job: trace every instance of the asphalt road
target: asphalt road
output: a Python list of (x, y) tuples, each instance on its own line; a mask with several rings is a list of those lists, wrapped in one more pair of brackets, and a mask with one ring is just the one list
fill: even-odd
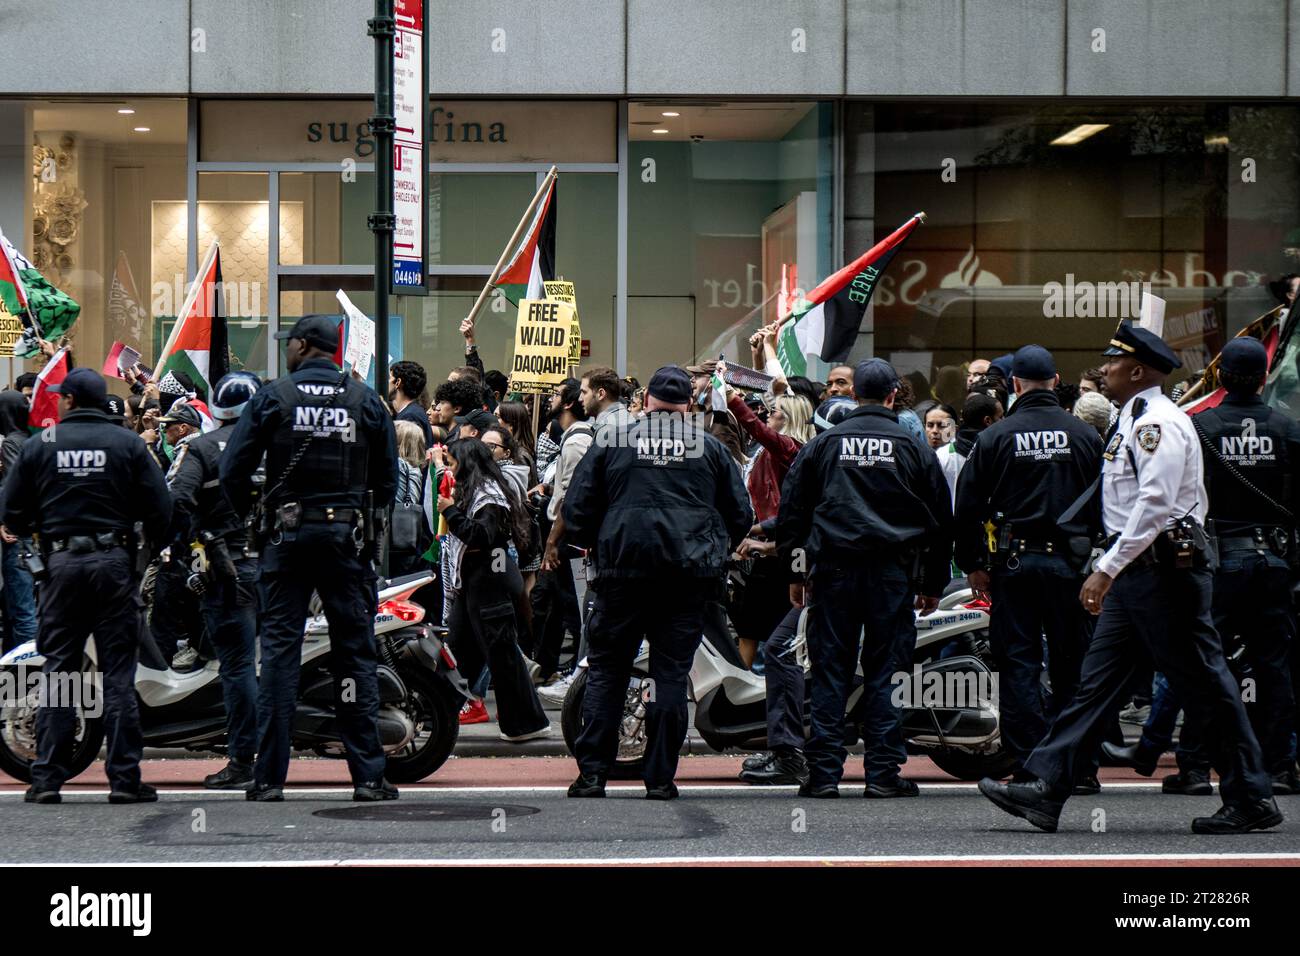
[(66, 790), (62, 806), (26, 806), (17, 784), (0, 791), (0, 863), (345, 863), (390, 862), (446, 863), (532, 861), (724, 862), (975, 863), (1047, 864), (1079, 860), (1104, 865), (1165, 861), (1180, 864), (1300, 865), (1300, 797), (1278, 798), (1289, 819), (1276, 831), (1239, 837), (1207, 837), (1190, 834), (1190, 818), (1214, 811), (1218, 799), (1163, 796), (1155, 784), (1123, 771), (1109, 771), (1102, 795), (1076, 798), (1067, 805), (1059, 833), (1046, 835), (994, 808), (968, 784), (951, 781), (924, 762), (910, 762), (907, 773), (923, 787), (917, 799), (885, 801), (862, 800), (860, 768), (845, 782), (839, 802), (800, 799), (791, 788), (753, 789), (734, 783), (735, 757), (683, 759), (681, 799), (667, 803), (646, 801), (640, 784), (613, 784), (606, 800), (568, 800), (563, 791), (574, 770), (568, 760), (538, 758), (453, 760), (429, 785), (403, 788), (401, 800), (384, 804), (353, 804), (337, 762), (297, 761), (284, 804), (248, 804), (241, 794), (213, 794), (194, 785), (217, 764), (195, 760), (153, 762), (148, 777), (165, 790), (160, 803), (115, 807), (106, 803), (101, 769), (94, 768)]

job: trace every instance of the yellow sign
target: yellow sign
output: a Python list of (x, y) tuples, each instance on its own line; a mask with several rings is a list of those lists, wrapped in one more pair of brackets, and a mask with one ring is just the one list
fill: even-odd
[(574, 310), (570, 338), (569, 365), (574, 366), (579, 365), (581, 357), (582, 339), (579, 319), (576, 307), (576, 299), (574, 283), (563, 280), (552, 280), (543, 282), (546, 298), (560, 301), (573, 306)]
[(0, 357), (11, 358), (15, 356), (15, 347), (22, 335), (24, 326), (20, 318), (11, 314), (0, 301)]
[(510, 390), (530, 394), (548, 394), (568, 376), (571, 331), (574, 323), (574, 308), (570, 304), (552, 299), (522, 299), (519, 304), (515, 346), (510, 379)]

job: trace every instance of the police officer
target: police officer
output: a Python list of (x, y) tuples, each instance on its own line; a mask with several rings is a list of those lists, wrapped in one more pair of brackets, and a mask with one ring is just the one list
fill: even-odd
[[(1074, 696), (1087, 639), (1087, 618), (1076, 598), (1100, 517), (1092, 506), (1060, 520), (1095, 478), (1101, 464), (1102, 442), (1096, 430), (1063, 409), (1054, 391), (1059, 379), (1051, 352), (1038, 345), (1026, 345), (1015, 353), (1011, 379), (1017, 398), (1007, 415), (981, 433), (958, 478), (955, 512), (957, 530), (955, 557), (973, 590), (991, 596), (990, 646), (998, 669), (1002, 743), (1018, 770), (1047, 729), (1042, 700), (1043, 638), (1046, 634), (1053, 706), (1059, 710)], [(1095, 793), (1095, 777), (1090, 771), (1075, 786)]]
[[(141, 627), (135, 548), (142, 545), (133, 532), (139, 523), (151, 541), (162, 541), (173, 507), (162, 476), (139, 437), (119, 427), (104, 410), (107, 394), (103, 378), (91, 368), (76, 368), (50, 390), (58, 393), (62, 420), (23, 446), (5, 486), (4, 524), (7, 533), (21, 537), (36, 533), (49, 575), (41, 587), (41, 609), (37, 647), (45, 658), (43, 669), (51, 689), (66, 689), (70, 676), (79, 683), (86, 639), (93, 633), (104, 695), (104, 720), (111, 803), (155, 802), (157, 790), (141, 781), (139, 765), (143, 746), (134, 681)], [(38, 754), (26, 802), (59, 803), (61, 787), (69, 776), (76, 729), (75, 701), (61, 700), (40, 707), (37, 717)]]
[[(1300, 426), (1287, 415), (1270, 408), (1260, 396), (1268, 366), (1268, 354), (1258, 339), (1238, 336), (1225, 345), (1219, 360), (1219, 379), (1227, 394), (1219, 406), (1198, 412), (1192, 419), (1203, 449), (1210, 518), (1218, 542), (1220, 565), (1214, 577), (1212, 611), (1215, 628), (1226, 645), (1244, 637), (1244, 662), (1250, 666), (1257, 690), (1246, 706), (1276, 793), (1297, 793), (1291, 750), (1295, 701), (1287, 657), (1296, 636), (1290, 593), (1297, 517), (1300, 510)], [(1200, 745), (1204, 727), (1186, 714), (1179, 742), (1180, 777), (1208, 785), (1208, 755)], [(1102, 746), (1115, 761), (1151, 774), (1160, 755), (1140, 742), (1126, 749)], [(1165, 788), (1174, 793), (1180, 779)]]
[(254, 473), (266, 455), (264, 508), (270, 535), (261, 557), (260, 588), (262, 623), (260, 636), (259, 737), (253, 787), (245, 793), (249, 800), (281, 800), (290, 757), (291, 728), (298, 695), (301, 648), (311, 591), (319, 593), (330, 628), (331, 654), (339, 727), (354, 785), (354, 801), (397, 799), (398, 791), (383, 778), (386, 762), (377, 726), (378, 694), (373, 618), (377, 604), (376, 577), (368, 548), (376, 536), (376, 522), (367, 504), (367, 489), (373, 491), (373, 513), (390, 506), (396, 485), (396, 433), (379, 395), (337, 368), (331, 359), (338, 345), (337, 320), (309, 314), (276, 338), (288, 338), (286, 361), (289, 373), (257, 391), (240, 417), (220, 462), (220, 475), (238, 515), (247, 512)]
[(719, 599), (725, 562), (753, 525), (753, 512), (739, 472), (721, 442), (685, 416), (691, 400), (691, 379), (684, 369), (668, 365), (657, 370), (647, 386), (646, 415), (626, 430), (611, 430), (582, 457), (566, 492), (562, 511), (568, 539), (592, 550), (591, 586), (596, 596), (588, 623), (589, 667), (583, 713), (585, 724), (574, 747), (580, 774), (568, 790), (569, 797), (603, 797), (609, 770), (615, 758), (631, 669), (643, 638), (649, 642), (651, 687), (645, 703), (647, 740), (644, 773), (647, 799), (670, 800), (679, 795), (673, 780), (687, 728), (687, 678), (702, 635), (706, 602)]
[[(812, 664), (811, 729), (806, 750), (810, 778), (799, 794), (816, 798), (836, 798), (845, 758), (844, 718), (862, 632), (866, 629), (861, 654), (869, 716), (865, 733), (868, 797), (915, 797), (917, 785), (898, 776), (905, 754), (900, 728), (901, 710), (890, 702), (894, 674), (908, 669), (916, 638), (914, 607), (932, 613), (949, 580), (952, 533), (951, 494), (933, 451), (899, 422), (893, 406), (901, 383), (891, 364), (874, 358), (855, 367), (853, 389), (858, 407), (833, 428), (817, 436), (800, 450), (783, 484), (776, 534), (779, 552), (792, 572), (808, 568), (808, 649)], [(791, 584), (792, 604), (804, 604), (804, 584)]]
[(179, 448), (167, 481), (175, 503), (173, 548), (188, 557), (191, 542), (198, 542), (202, 549), (205, 586), (201, 601), (207, 633), (217, 653), (226, 712), (229, 762), (221, 771), (204, 777), (205, 788), (248, 790), (253, 784), (253, 762), (257, 746), (257, 681), (255, 663), (257, 626), (257, 559), (244, 524), (231, 507), (220, 480), (219, 464), (238, 419), (261, 384), (254, 374), (240, 371), (226, 374), (214, 388), (209, 409), (221, 427), (211, 432), (193, 437)]
[(978, 788), (999, 807), (1052, 833), (1082, 762), (1097, 750), (1108, 722), (1119, 707), (1141, 651), (1133, 637), (1137, 637), (1193, 715), (1206, 720), (1206, 745), (1221, 779), (1222, 808), (1212, 816), (1193, 819), (1193, 833), (1238, 833), (1277, 826), (1282, 821), (1235, 681), (1230, 675), (1210, 613), (1212, 580), (1203, 525), (1206, 509), (1200, 443), (1190, 420), (1161, 390), (1167, 375), (1181, 365), (1174, 353), (1152, 332), (1122, 322), (1105, 354), (1107, 395), (1123, 405), (1117, 426), (1105, 448), (1101, 481), (1105, 550), (1082, 587), (1079, 598), (1087, 612), (1100, 615), (1084, 659), (1079, 689), (1024, 764), (1032, 780), (1003, 784), (985, 777)]

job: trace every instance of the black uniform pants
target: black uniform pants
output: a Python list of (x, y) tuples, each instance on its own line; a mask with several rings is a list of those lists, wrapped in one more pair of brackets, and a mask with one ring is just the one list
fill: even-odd
[(705, 603), (718, 595), (718, 582), (678, 577), (599, 581), (595, 587), (595, 603), (589, 622), (587, 687), (583, 704), (584, 726), (573, 749), (582, 774), (606, 776), (615, 761), (632, 668), (643, 639), (650, 644), (649, 664), (651, 684), (645, 700), (647, 745), (643, 776), (647, 787), (672, 783), (688, 727), (688, 677), (696, 651), (702, 639)]
[[(1292, 734), (1295, 729), (1295, 690), (1292, 683), (1290, 656), (1294, 654), (1295, 630), (1290, 591), (1291, 572), (1281, 557), (1239, 551), (1226, 553), (1215, 576), (1212, 609), (1214, 625), (1226, 644), (1239, 634), (1245, 642), (1244, 663), (1249, 665), (1255, 688), (1249, 693), (1241, 689), (1247, 713), (1261, 747), (1265, 768), (1271, 776), (1288, 770), (1292, 761)], [(1203, 746), (1205, 729), (1201, 720), (1186, 712), (1178, 749), (1180, 770), (1203, 770), (1209, 762)]]
[(236, 561), (237, 579), (219, 579), (209, 585), (203, 596), (202, 604), (207, 632), (217, 654), (227, 721), (229, 757), (240, 763), (252, 763), (258, 743), (256, 649), (257, 635), (257, 560), (244, 558)]
[(811, 785), (837, 784), (842, 775), (847, 751), (845, 744), (845, 710), (853, 685), (860, 638), (863, 687), (865, 766), (868, 783), (888, 783), (895, 779), (906, 756), (901, 733), (902, 709), (892, 701), (896, 675), (908, 672), (915, 645), (914, 591), (909, 572), (900, 558), (886, 555), (872, 561), (842, 562), (818, 561), (811, 574), (807, 636), (811, 667), (811, 727), (805, 753), (809, 764)]
[[(1078, 599), (1081, 582), (1078, 573), (1061, 556), (1027, 553), (1012, 560), (1013, 567), (996, 567), (991, 574), (990, 648), (997, 666), (1003, 748), (1015, 758), (1017, 770), (1047, 731), (1049, 719), (1072, 699), (1078, 686), (1087, 637), (1085, 613)], [(1044, 634), (1047, 642), (1047, 661), (1051, 687), (1051, 706), (1045, 710), (1041, 683)]]
[[(102, 688), (101, 695), (107, 752), (106, 772), (112, 790), (135, 792), (141, 783), (139, 766), (143, 744), (134, 680), (139, 648), (142, 606), (131, 556), (125, 548), (119, 547), (77, 555), (64, 551), (51, 554), (47, 562), (49, 576), (42, 586), (37, 648), (45, 658), (43, 669), (51, 692), (64, 691), (81, 678), (85, 641), (93, 634)], [(42, 706), (37, 713), (38, 758), (32, 766), (32, 785), (38, 790), (58, 790), (68, 778), (75, 743), (77, 702), (60, 693), (50, 702), (64, 706)]]
[(373, 629), (377, 603), (376, 578), (370, 563), (359, 558), (351, 528), (339, 523), (304, 522), (298, 532), (286, 532), (281, 543), (268, 544), (264, 552), (260, 581), (263, 620), (260, 634), (261, 666), (258, 701), (259, 745), (254, 777), (258, 785), (283, 786), (291, 755), (291, 730), (298, 697), (304, 629), (312, 590), (320, 595), (330, 632), (330, 667), (333, 674), (338, 725), (354, 784), (381, 779), (387, 764), (377, 725), (378, 702), (377, 653)]
[(807, 690), (805, 672), (790, 649), (794, 639), (802, 608), (791, 607), (764, 645), (764, 674), (766, 687), (767, 744), (770, 749), (803, 749), (805, 741), (804, 707)]
[(1134, 638), (1146, 646), (1157, 670), (1163, 672), (1189, 712), (1207, 721), (1206, 745), (1220, 778), (1224, 804), (1239, 804), (1269, 798), (1272, 787), (1235, 682), (1228, 669), (1219, 637), (1211, 622), (1212, 574), (1205, 569), (1181, 570), (1162, 564), (1128, 568), (1117, 577), (1106, 597), (1084, 660), (1079, 689), (1025, 763), (1025, 770), (1048, 783), (1059, 796), (1067, 796), (1083, 765), (1099, 746), (1109, 719), (1121, 702), (1140, 656)]

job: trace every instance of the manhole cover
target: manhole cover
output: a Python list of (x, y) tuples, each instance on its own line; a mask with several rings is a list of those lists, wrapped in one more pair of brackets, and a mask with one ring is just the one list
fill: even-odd
[(516, 817), (536, 814), (541, 811), (536, 807), (506, 804), (480, 804), (421, 802), (404, 803), (386, 802), (377, 804), (315, 810), (313, 816), (343, 820), (381, 822), (420, 821), (473, 821), (498, 819), (502, 811), (506, 817)]

